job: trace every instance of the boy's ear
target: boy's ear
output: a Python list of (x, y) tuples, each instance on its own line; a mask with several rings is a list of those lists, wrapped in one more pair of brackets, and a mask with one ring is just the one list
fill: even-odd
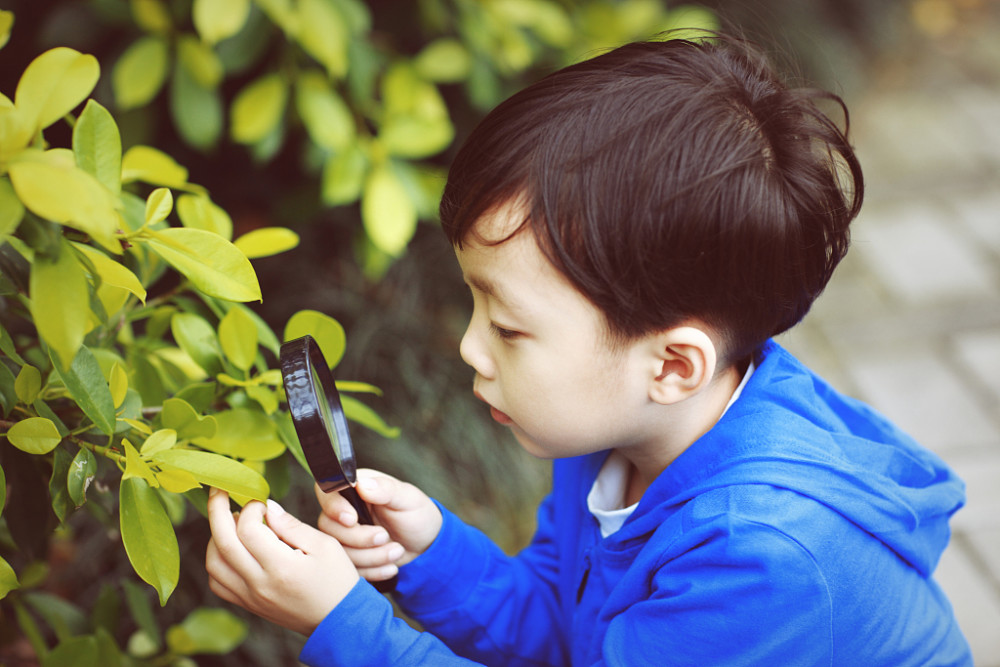
[(709, 384), (714, 375), (717, 362), (716, 348), (710, 336), (700, 328), (689, 326), (680, 326), (653, 335), (653, 356), (649, 384), (649, 397), (655, 402), (666, 405), (675, 404), (698, 393)]

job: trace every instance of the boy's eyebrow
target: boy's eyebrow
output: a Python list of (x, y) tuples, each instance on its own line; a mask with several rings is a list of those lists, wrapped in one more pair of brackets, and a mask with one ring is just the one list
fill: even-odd
[(504, 292), (500, 285), (494, 281), (485, 277), (474, 275), (465, 275), (465, 282), (473, 288), (505, 304), (508, 300), (504, 297)]

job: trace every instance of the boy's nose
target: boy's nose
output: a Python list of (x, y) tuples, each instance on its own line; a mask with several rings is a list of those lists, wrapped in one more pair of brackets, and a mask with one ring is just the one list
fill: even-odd
[(460, 356), (477, 374), (485, 379), (491, 379), (493, 374), (493, 366), (481, 336), (477, 329), (475, 315), (471, 320), (460, 342)]

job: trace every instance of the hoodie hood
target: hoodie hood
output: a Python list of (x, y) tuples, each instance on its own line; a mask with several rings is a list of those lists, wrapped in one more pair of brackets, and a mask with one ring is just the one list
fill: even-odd
[(718, 423), (671, 464), (646, 492), (637, 510), (623, 528), (620, 537), (626, 539), (651, 533), (676, 506), (712, 489), (738, 484), (765, 484), (788, 489), (826, 505), (873, 535), (926, 577), (933, 571), (951, 535), (947, 520), (965, 503), (964, 483), (937, 457), (865, 404), (838, 393), (771, 340), (761, 350), (755, 370), (740, 397)]

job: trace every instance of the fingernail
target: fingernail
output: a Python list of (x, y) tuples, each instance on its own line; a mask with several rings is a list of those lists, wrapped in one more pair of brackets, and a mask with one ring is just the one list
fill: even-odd
[(269, 498), (266, 502), (267, 507), (269, 512), (279, 515), (285, 514), (284, 508), (275, 501)]
[(390, 560), (394, 561), (399, 559), (403, 555), (404, 551), (404, 547), (399, 544), (394, 544), (388, 551), (387, 555)]
[(389, 536), (386, 531), (382, 530), (374, 535), (372, 542), (374, 546), (379, 546), (385, 544), (389, 541)]

